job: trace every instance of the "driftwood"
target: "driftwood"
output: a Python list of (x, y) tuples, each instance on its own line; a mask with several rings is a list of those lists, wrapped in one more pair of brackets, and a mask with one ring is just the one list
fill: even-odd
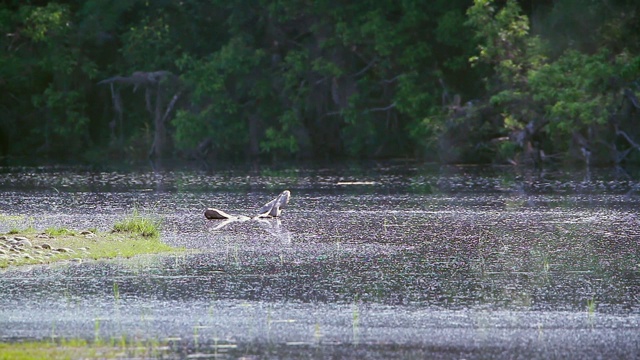
[(275, 218), (281, 216), (283, 208), (288, 204), (290, 197), (290, 190), (285, 190), (274, 199), (262, 206), (258, 212), (258, 214), (252, 218), (241, 215), (238, 216), (229, 214), (221, 210), (213, 208), (207, 208), (204, 213), (205, 217), (212, 220), (225, 220), (244, 221), (252, 219), (267, 218)]
[(233, 216), (221, 210), (213, 208), (207, 208), (204, 214), (207, 219), (221, 219), (219, 220), (227, 219), (231, 219), (236, 217), (238, 216)]

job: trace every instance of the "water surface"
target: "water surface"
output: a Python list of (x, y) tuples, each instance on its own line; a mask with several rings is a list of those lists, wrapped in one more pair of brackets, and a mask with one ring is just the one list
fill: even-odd
[[(0, 214), (0, 233), (21, 226), (109, 229), (112, 224), (135, 210), (162, 220), (162, 240), (197, 251), (171, 256), (142, 256), (134, 259), (34, 266), (0, 272), (0, 339), (63, 337), (157, 339), (172, 346), (166, 357), (211, 354), (276, 356), (412, 358), (537, 357), (634, 356), (640, 349), (640, 189), (637, 178), (625, 173), (603, 172), (546, 173), (490, 168), (436, 168), (402, 164), (385, 164), (362, 167), (283, 169), (245, 169), (101, 171), (72, 168), (6, 168), (0, 171)], [(285, 188), (292, 191), (292, 198), (281, 219), (230, 223), (221, 227), (221, 222), (204, 220), (203, 210), (212, 206), (234, 214), (250, 215)]]

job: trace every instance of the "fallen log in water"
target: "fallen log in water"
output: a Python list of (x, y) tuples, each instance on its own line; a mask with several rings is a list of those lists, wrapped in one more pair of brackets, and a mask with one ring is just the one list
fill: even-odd
[[(285, 190), (275, 198), (261, 207), (258, 213), (254, 218), (270, 218), (279, 217), (282, 213), (282, 209), (288, 204), (290, 197), (290, 190)], [(212, 220), (238, 219), (239, 220), (248, 220), (249, 218), (241, 215), (239, 216), (231, 215), (221, 210), (213, 208), (207, 208), (204, 213), (205, 217)]]

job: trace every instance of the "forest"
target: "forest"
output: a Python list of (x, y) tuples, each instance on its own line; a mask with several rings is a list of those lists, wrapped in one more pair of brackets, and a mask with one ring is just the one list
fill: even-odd
[(634, 0), (390, 0), (368, 1), (305, 0), (69, 0), (48, 1), (10, 0), (0, 3), (0, 158), (17, 163), (32, 158), (90, 162), (155, 158), (215, 160), (406, 159), (453, 164), (507, 164), (537, 166), (548, 164), (584, 164), (588, 166), (640, 165), (640, 3)]

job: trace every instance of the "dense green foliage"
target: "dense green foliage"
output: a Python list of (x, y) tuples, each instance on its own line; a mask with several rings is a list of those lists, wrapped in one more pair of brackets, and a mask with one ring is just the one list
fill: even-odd
[(112, 158), (140, 159), (150, 154), (186, 158), (242, 159), (259, 157), (267, 159), (407, 157), (448, 162), (541, 163), (545, 161), (581, 161), (613, 164), (640, 161), (637, 91), (640, 77), (640, 4), (627, 0), (494, 1), (490, 0), (383, 0), (379, 1), (221, 0), (94, 0), (12, 1), (0, 4), (0, 93), (0, 156), (18, 159), (29, 156), (95, 161)]

